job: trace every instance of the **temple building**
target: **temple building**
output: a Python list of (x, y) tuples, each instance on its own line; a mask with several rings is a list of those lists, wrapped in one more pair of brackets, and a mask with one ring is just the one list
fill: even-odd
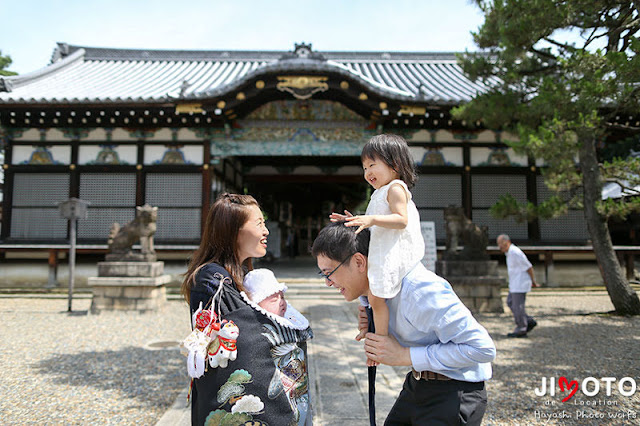
[(86, 243), (104, 243), (113, 222), (126, 223), (135, 216), (135, 206), (147, 203), (158, 207), (157, 244), (197, 244), (209, 205), (221, 191), (246, 192), (255, 196), (264, 209), (276, 241), (294, 233), (303, 252), (333, 211), (363, 211), (370, 191), (363, 178), (359, 152), (370, 136), (384, 132), (400, 134), (408, 141), (420, 177), (412, 192), (423, 221), (435, 221), (438, 241), (445, 241), (443, 209), (451, 205), (461, 206), (474, 223), (488, 226), (491, 239), (502, 233), (531, 244), (585, 243), (588, 236), (582, 211), (576, 210), (559, 219), (522, 223), (492, 218), (488, 209), (507, 192), (520, 201), (539, 202), (550, 196), (540, 173), (541, 162), (518, 154), (502, 142), (514, 136), (451, 118), (451, 109), (487, 89), (482, 83), (468, 80), (451, 53), (343, 52), (315, 52), (309, 44), (296, 44), (292, 51), (210, 51), (113, 49), (76, 46), (59, 43), (48, 66), (34, 72), (14, 77), (0, 77), (0, 134), (5, 148), (1, 243), (63, 243), (68, 236), (67, 222), (59, 216), (57, 204), (73, 196), (91, 202), (88, 219), (78, 222), (78, 241)]

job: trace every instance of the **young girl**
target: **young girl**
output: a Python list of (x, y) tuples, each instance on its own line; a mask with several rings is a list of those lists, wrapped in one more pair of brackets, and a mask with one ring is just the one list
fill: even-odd
[[(420, 227), (420, 217), (409, 190), (414, 185), (416, 178), (413, 162), (406, 141), (398, 135), (383, 134), (372, 137), (363, 148), (361, 155), (365, 179), (375, 190), (372, 196), (365, 215), (353, 216), (347, 211), (342, 215), (334, 213), (330, 216), (332, 221), (345, 220), (345, 226), (358, 226), (357, 233), (363, 229), (371, 227), (371, 235), (368, 259), (368, 276), (370, 289), (368, 299), (373, 312), (376, 334), (388, 335), (389, 312), (385, 299), (395, 297), (400, 290), (402, 280), (423, 258), (425, 249)], [(362, 330), (356, 339), (361, 340), (367, 330)], [(376, 365), (372, 361), (368, 360), (367, 365)]]

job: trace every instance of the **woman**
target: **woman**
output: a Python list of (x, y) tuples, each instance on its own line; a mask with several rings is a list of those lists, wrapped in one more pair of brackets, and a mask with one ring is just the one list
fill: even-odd
[(203, 376), (192, 381), (192, 425), (242, 424), (251, 421), (255, 424), (280, 425), (311, 425), (306, 362), (306, 341), (313, 336), (310, 328), (298, 329), (275, 323), (263, 313), (252, 308), (241, 295), (244, 274), (252, 269), (252, 258), (266, 256), (268, 230), (257, 201), (249, 195), (222, 194), (210, 208), (200, 246), (192, 256), (181, 291), (190, 306), (192, 316), (200, 306), (209, 307), (224, 320), (233, 321), (239, 330), (236, 344), (237, 358), (229, 362), (227, 367), (209, 367)]

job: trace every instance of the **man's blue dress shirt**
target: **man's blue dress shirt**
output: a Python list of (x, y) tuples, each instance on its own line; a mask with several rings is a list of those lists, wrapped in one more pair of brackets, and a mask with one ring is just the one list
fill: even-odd
[(478, 382), (490, 379), (492, 374), (491, 363), (496, 355), (495, 345), (485, 328), (479, 324), (453, 291), (449, 283), (441, 277), (426, 269), (422, 264), (419, 264), (403, 278), (401, 290), (396, 297), (386, 300), (390, 313), (389, 331), (402, 346), (410, 347), (412, 366), (417, 371), (431, 371), (445, 375), (453, 379), (471, 382)]

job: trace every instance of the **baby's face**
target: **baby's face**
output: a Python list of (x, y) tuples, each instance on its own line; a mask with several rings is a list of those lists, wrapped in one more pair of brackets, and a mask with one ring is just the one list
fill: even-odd
[(283, 316), (286, 311), (287, 303), (284, 297), (284, 292), (280, 291), (281, 292), (275, 293), (258, 303), (258, 305), (267, 311), (274, 314), (279, 316)]

